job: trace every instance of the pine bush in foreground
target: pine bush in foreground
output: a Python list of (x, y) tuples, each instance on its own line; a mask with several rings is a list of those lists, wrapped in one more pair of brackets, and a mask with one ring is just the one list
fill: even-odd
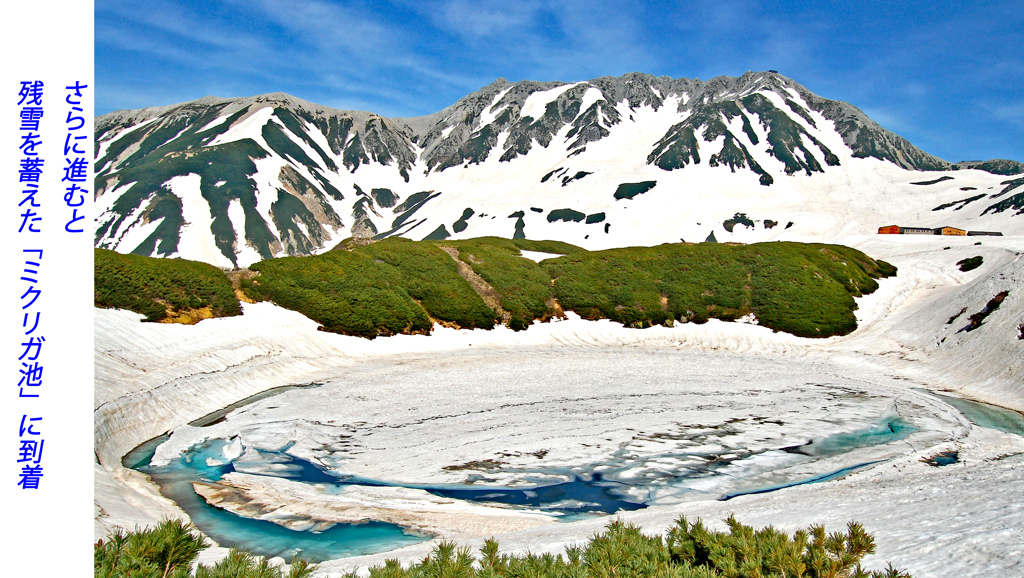
[(508, 555), (499, 553), (498, 544), (492, 539), (485, 542), (477, 558), (468, 549), (447, 541), (440, 543), (423, 561), (405, 568), (396, 560), (387, 560), (384, 565), (369, 568), (370, 578), (764, 578), (911, 578), (908, 574), (889, 565), (887, 570), (868, 572), (861, 568), (860, 559), (874, 551), (874, 540), (859, 523), (849, 522), (846, 533), (826, 533), (822, 525), (798, 531), (791, 537), (770, 527), (755, 530), (731, 517), (726, 520), (729, 530), (722, 532), (708, 530), (699, 520), (693, 523), (681, 517), (665, 538), (643, 534), (638, 526), (615, 521), (584, 545), (567, 547), (565, 555), (542, 554)]
[[(469, 548), (442, 540), (424, 560), (405, 568), (394, 558), (369, 569), (369, 578), (911, 578), (908, 574), (889, 565), (884, 571), (863, 571), (859, 560), (875, 551), (874, 539), (858, 524), (850, 521), (845, 532), (827, 533), (820, 524), (788, 535), (769, 526), (758, 531), (730, 517), (726, 520), (728, 531), (711, 531), (699, 520), (692, 523), (682, 516), (665, 537), (644, 535), (639, 527), (614, 520), (603, 533), (595, 534), (586, 544), (568, 547), (564, 554), (502, 554), (495, 540), (488, 539), (475, 557)], [(193, 573), (192, 566), (199, 552), (209, 544), (186, 524), (168, 519), (153, 529), (117, 533), (95, 545), (94, 558), (96, 578), (310, 578), (317, 567), (302, 560), (294, 560), (287, 576), (265, 560), (235, 549), (211, 568), (200, 564)], [(355, 572), (345, 578), (357, 578)]]
[(303, 560), (293, 560), (289, 573), (285, 577), (279, 568), (270, 566), (265, 559), (259, 559), (248, 553), (232, 549), (227, 557), (211, 567), (199, 564), (193, 574), (192, 566), (201, 551), (210, 545), (201, 535), (192, 532), (190, 525), (178, 520), (165, 520), (153, 529), (137, 529), (133, 532), (117, 531), (106, 540), (100, 540), (94, 547), (94, 577), (99, 578), (309, 578), (316, 567)]

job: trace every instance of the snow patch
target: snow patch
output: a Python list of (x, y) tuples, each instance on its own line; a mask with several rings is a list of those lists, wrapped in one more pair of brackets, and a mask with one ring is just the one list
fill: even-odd
[(216, 245), (212, 230), (213, 219), (208, 201), (201, 194), (201, 176), (195, 173), (170, 179), (166, 184), (181, 201), (183, 224), (181, 228), (177, 253), (191, 259), (196, 259), (196, 255), (201, 256), (200, 260), (221, 267), (231, 267), (232, 263), (223, 254)]
[(547, 90), (534, 92), (529, 95), (524, 103), (520, 113), (520, 118), (531, 117), (536, 120), (542, 117), (548, 104), (558, 98), (561, 94), (582, 83), (571, 83)]
[(577, 118), (588, 111), (595, 103), (603, 99), (603, 95), (600, 90), (594, 87), (589, 87), (585, 92), (581, 99), (581, 103), (579, 115), (577, 115)]
[(99, 150), (95, 158), (100, 159), (106, 156), (108, 148), (116, 141), (131, 133), (160, 119), (162, 117), (155, 117), (141, 122), (135, 125), (122, 130), (113, 135), (112, 137), (104, 139), (100, 142)]
[(546, 259), (559, 257), (563, 256), (561, 254), (533, 251), (520, 250), (520, 256), (534, 261), (539, 262)]
[(230, 116), (222, 116), (224, 117), (219, 117), (211, 121), (198, 130), (197, 132), (203, 132), (209, 130), (222, 124), (230, 118)]
[(218, 135), (215, 139), (207, 144), (206, 147), (219, 145), (237, 141), (247, 138), (253, 139), (258, 144), (265, 149), (270, 150), (262, 136), (262, 131), (264, 126), (271, 118), (274, 111), (274, 107), (266, 106), (251, 113), (236, 123), (228, 130), (222, 134)]
[(504, 108), (495, 111), (491, 111), (500, 101), (515, 85), (510, 85), (495, 96), (490, 105), (486, 107), (481, 111), (479, 123), (477, 124), (476, 129), (477, 130), (491, 124), (498, 115)]
[(227, 212), (233, 228), (235, 237), (234, 248), (236, 255), (236, 259), (240, 267), (246, 267), (263, 259), (256, 249), (247, 242), (245, 234), (245, 213), (240, 201), (237, 199), (232, 199), (229, 203)]

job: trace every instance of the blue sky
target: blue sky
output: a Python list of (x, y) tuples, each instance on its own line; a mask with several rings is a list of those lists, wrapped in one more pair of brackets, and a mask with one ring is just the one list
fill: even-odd
[(95, 0), (96, 113), (177, 103), (205, 96), (246, 96), (281, 91), (327, 106), (373, 111), (386, 116), (415, 116), (433, 113), (495, 80), (577, 81), (635, 71), (706, 80), (719, 75), (737, 76), (748, 70), (775, 69), (823, 97), (850, 102), (926, 151), (949, 160), (1008, 158), (1024, 161), (1024, 3), (1017, 0), (982, 2), (760, 2), (741, 0), (674, 2), (534, 0), (396, 0), (392, 2), (307, 0)]

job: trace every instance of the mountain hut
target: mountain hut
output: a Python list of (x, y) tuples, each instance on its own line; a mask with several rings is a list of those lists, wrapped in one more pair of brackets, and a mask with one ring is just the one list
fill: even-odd
[(900, 227), (900, 234), (921, 235), (932, 235), (936, 234), (935, 229), (931, 228), (913, 227)]

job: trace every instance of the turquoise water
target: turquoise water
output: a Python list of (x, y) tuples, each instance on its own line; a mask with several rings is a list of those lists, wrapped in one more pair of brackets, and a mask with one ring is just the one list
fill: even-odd
[(855, 449), (883, 444), (900, 440), (919, 430), (897, 415), (893, 414), (884, 417), (877, 423), (870, 427), (852, 432), (844, 432), (813, 440), (801, 446), (784, 447), (784, 451), (818, 457), (825, 457), (839, 455)]
[[(843, 432), (812, 440), (804, 445), (786, 447), (783, 451), (820, 458), (840, 455), (856, 449), (880, 445), (903, 439), (918, 429), (894, 413), (885, 416), (872, 426), (851, 432)], [(727, 494), (720, 499), (724, 501), (743, 495), (760, 494), (800, 485), (824, 482), (839, 478), (858, 470), (881, 462), (877, 460), (846, 467), (827, 473), (793, 481), (741, 490)]]
[(491, 502), (540, 510), (569, 516), (581, 514), (602, 513), (637, 510), (646, 507), (646, 504), (630, 500), (624, 497), (628, 484), (620, 482), (606, 480), (600, 473), (594, 473), (585, 477), (570, 473), (571, 479), (567, 482), (524, 488), (462, 487), (428, 487), (422, 488), (436, 495), (463, 500)]
[(860, 469), (881, 462), (879, 461), (874, 461), (843, 468), (835, 471), (801, 480), (755, 488), (747, 490), (743, 490), (727, 494), (720, 498), (721, 501), (726, 501), (739, 496), (746, 495), (766, 493), (790, 487), (815, 483), (824, 482), (839, 478)]
[[(123, 462), (152, 476), (165, 496), (173, 500), (188, 513), (195, 525), (221, 545), (239, 547), (263, 556), (279, 556), (288, 559), (296, 555), (316, 561), (387, 551), (427, 539), (403, 531), (399, 526), (384, 523), (340, 524), (320, 533), (295, 531), (273, 523), (239, 516), (212, 506), (194, 492), (192, 482), (198, 480), (214, 482), (228, 472), (236, 471), (235, 464), (212, 465), (206, 459), (222, 460), (225, 440), (214, 440), (190, 450), (166, 466), (154, 467), (148, 464), (155, 449), (165, 438), (155, 438), (130, 453)], [(617, 461), (604, 464), (595, 464), (582, 471), (552, 469), (534, 472), (538, 477), (556, 475), (569, 478), (563, 482), (516, 488), (469, 485), (401, 485), (454, 499), (502, 504), (514, 508), (530, 508), (555, 514), (565, 521), (584, 516), (645, 508), (647, 504), (629, 494), (630, 490), (649, 488), (652, 479), (624, 481), (614, 479), (617, 472), (635, 466), (636, 461)], [(811, 460), (841, 454), (857, 448), (879, 445), (901, 439), (917, 430), (898, 416), (888, 414), (871, 426), (857, 431), (826, 436), (801, 445), (782, 449), (789, 453), (807, 456)], [(271, 470), (274, 476), (301, 482), (334, 485), (339, 488), (349, 485), (392, 486), (396, 484), (329, 472), (312, 462), (288, 454), (287, 447), (278, 450), (256, 450), (264, 460), (252, 461), (252, 452), (239, 471), (258, 474)], [(874, 463), (868, 462), (813, 477), (736, 491), (721, 497), (727, 499), (746, 494), (762, 493), (796, 485), (825, 482)], [(657, 485), (670, 485), (694, 478), (714, 477), (734, 460), (710, 459), (703, 469), (664, 473)]]
[(978, 426), (997, 430), (1018, 435), (1024, 436), (1024, 414), (1011, 410), (988, 404), (968, 400), (961, 398), (943, 395), (929, 391), (930, 394), (951, 405), (959, 411), (970, 421)]
[(122, 458), (122, 465), (127, 468), (136, 469), (144, 468), (149, 465), (153, 457), (158, 446), (170, 438), (170, 434), (163, 434), (147, 441), (132, 450)]
[(924, 462), (935, 467), (940, 467), (957, 463), (959, 460), (959, 455), (958, 451), (946, 451), (948, 452), (943, 452), (922, 460)]
[(387, 551), (425, 540), (426, 537), (407, 534), (397, 525), (375, 522), (360, 524), (340, 524), (319, 533), (292, 530), (271, 522), (242, 517), (211, 506), (193, 491), (192, 482), (197, 480), (214, 481), (234, 469), (232, 465), (210, 466), (205, 463), (208, 457), (218, 458), (222, 456), (223, 440), (213, 440), (203, 447), (194, 449), (168, 465), (159, 467), (144, 466), (138, 469), (152, 476), (159, 485), (163, 494), (177, 503), (190, 517), (194, 525), (222, 546), (241, 548), (266, 557), (280, 556), (288, 560), (297, 555), (313, 562)]

